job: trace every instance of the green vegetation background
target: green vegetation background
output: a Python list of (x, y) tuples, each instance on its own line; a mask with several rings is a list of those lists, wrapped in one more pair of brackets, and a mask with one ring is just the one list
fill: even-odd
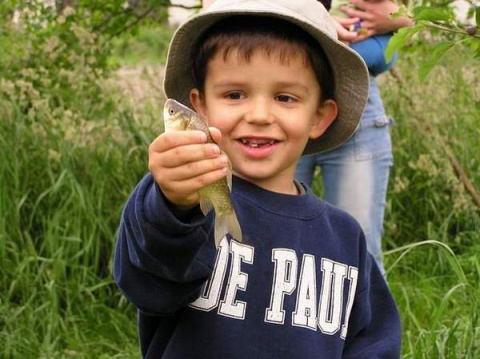
[[(134, 308), (121, 296), (111, 277), (115, 235), (123, 205), (134, 186), (147, 170), (147, 146), (162, 130), (162, 64), (172, 31), (166, 27), (143, 27), (135, 35), (117, 38), (108, 52), (95, 35), (73, 21), (70, 15), (60, 20), (63, 28), (36, 29), (35, 38), (12, 28), (1, 28), (0, 45), (0, 58), (0, 358), (139, 358)], [(480, 216), (478, 207), (451, 165), (457, 160), (473, 186), (480, 189), (480, 143), (479, 138), (480, 88), (478, 63), (464, 47), (446, 55), (423, 82), (418, 81), (419, 62), (429, 53), (429, 44), (425, 43), (401, 55), (394, 72), (379, 77), (387, 111), (396, 120), (392, 130), (395, 164), (391, 175), (385, 224), (385, 245), (388, 281), (400, 308), (403, 324), (403, 358), (480, 358), (479, 287)], [(321, 195), (321, 185), (318, 179), (313, 188)]]

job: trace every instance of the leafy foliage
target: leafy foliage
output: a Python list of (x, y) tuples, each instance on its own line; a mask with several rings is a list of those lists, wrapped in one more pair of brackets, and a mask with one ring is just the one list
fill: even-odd
[(470, 50), (474, 58), (480, 59), (480, 32), (478, 28), (480, 21), (480, 7), (473, 2), (470, 3), (468, 13), (467, 24), (462, 23), (457, 17), (454, 6), (453, 1), (443, 2), (425, 0), (420, 2), (409, 11), (404, 5), (393, 17), (407, 15), (411, 17), (415, 23), (414, 27), (400, 29), (392, 38), (387, 48), (386, 54), (386, 58), (390, 59), (396, 51), (402, 50), (405, 51), (407, 47), (411, 48), (416, 46), (416, 44), (423, 44), (429, 43), (432, 49), (430, 53), (423, 62), (419, 70), (419, 76), (423, 81), (428, 75), (432, 69), (443, 57), (447, 52), (457, 47), (464, 47)]
[[(1, 16), (7, 20), (0, 33), (0, 44), (13, 50), (0, 57), (0, 75), (1, 81), (0, 94), (8, 98), (20, 98), (20, 110), (28, 114), (33, 122), (38, 113), (50, 114), (57, 118), (63, 118), (66, 110), (74, 121), (97, 117), (113, 108), (116, 103), (102, 100), (105, 89), (100, 85), (99, 80), (107, 77), (112, 69), (111, 55), (113, 46), (112, 39), (121, 33), (138, 31), (140, 21), (163, 21), (166, 17), (165, 7), (159, 7), (158, 1), (139, 15), (132, 9), (124, 9), (124, 0), (114, 0), (105, 2), (93, 0), (77, 0), (74, 7), (65, 7), (58, 10), (47, 6), (42, 2), (34, 0), (17, 7), (19, 18), (17, 25), (11, 22), (12, 8), (2, 7)], [(88, 106), (89, 110), (83, 114), (83, 108), (79, 108), (78, 93), (87, 101), (82, 106)]]
[(111, 256), (119, 214), (129, 190), (144, 172), (146, 139), (151, 138), (151, 132), (160, 130), (159, 126), (145, 120), (158, 120), (156, 116), (143, 116), (143, 124), (135, 125), (139, 113), (134, 113), (127, 99), (110, 77), (113, 72), (111, 57), (112, 39), (120, 29), (133, 32), (136, 27), (123, 28), (128, 18), (137, 21), (138, 17), (112, 5), (120, 1), (101, 2), (77, 0), (75, 8), (50, 9), (38, 1), (22, 2), (0, 2), (0, 44), (5, 51), (0, 51), (0, 179), (0, 346), (3, 357), (35, 358), (40, 357), (56, 358), (73, 356), (85, 358), (138, 357), (133, 310), (120, 295), (111, 277)]

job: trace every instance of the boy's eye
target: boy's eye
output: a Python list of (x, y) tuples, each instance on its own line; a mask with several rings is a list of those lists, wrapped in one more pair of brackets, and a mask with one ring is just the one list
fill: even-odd
[(243, 98), (244, 97), (242, 93), (238, 92), (231, 92), (227, 94), (226, 93), (226, 98), (233, 100), (238, 100)]
[(292, 102), (296, 100), (292, 97), (293, 96), (287, 95), (281, 94), (283, 95), (277, 95), (276, 98), (278, 101), (283, 102)]

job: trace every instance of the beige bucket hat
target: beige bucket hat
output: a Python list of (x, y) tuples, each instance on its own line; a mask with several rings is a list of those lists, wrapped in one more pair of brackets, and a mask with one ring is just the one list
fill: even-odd
[(355, 132), (365, 107), (368, 95), (368, 70), (362, 58), (353, 50), (338, 40), (335, 23), (323, 5), (318, 0), (218, 0), (201, 12), (191, 17), (179, 26), (172, 38), (168, 54), (164, 82), (164, 90), (167, 97), (189, 105), (189, 92), (194, 86), (191, 70), (191, 55), (196, 41), (207, 29), (220, 20), (237, 15), (253, 15), (273, 17), (288, 21), (302, 29), (308, 33), (319, 42), (330, 62), (335, 80), (335, 98), (339, 107), (339, 112), (337, 118), (322, 136), (317, 139), (309, 140), (303, 154), (311, 154), (325, 151), (335, 148), (344, 142)]

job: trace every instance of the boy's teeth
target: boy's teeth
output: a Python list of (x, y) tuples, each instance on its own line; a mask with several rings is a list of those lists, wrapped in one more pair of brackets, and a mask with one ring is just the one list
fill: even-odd
[(256, 148), (260, 146), (267, 145), (271, 145), (275, 142), (272, 140), (254, 140), (242, 139), (242, 143), (245, 145)]

